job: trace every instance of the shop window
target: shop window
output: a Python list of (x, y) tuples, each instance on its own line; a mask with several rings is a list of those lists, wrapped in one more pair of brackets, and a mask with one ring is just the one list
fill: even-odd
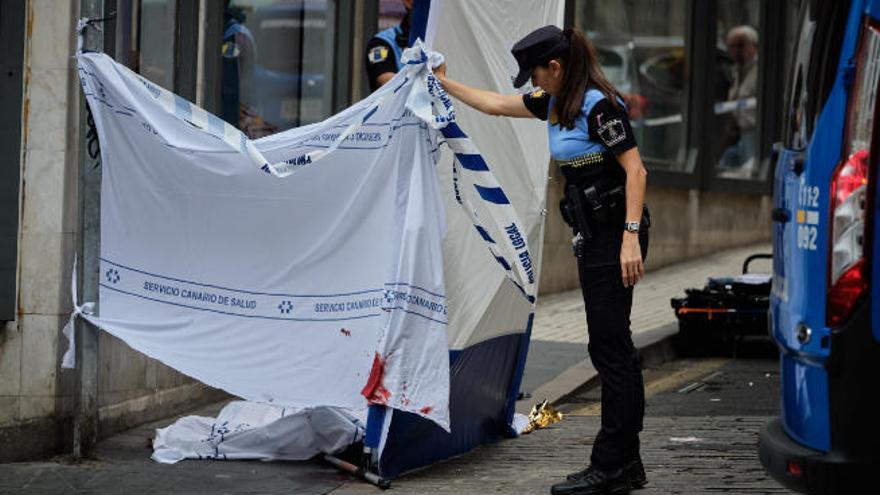
[(760, 61), (760, 34), (758, 30), (761, 5), (760, 0), (717, 0), (717, 24), (714, 50), (715, 54), (714, 83), (712, 90), (714, 100), (712, 129), (716, 132), (710, 133), (716, 174), (719, 178), (738, 179), (762, 179), (765, 175), (766, 161), (760, 159), (758, 137), (761, 126), (758, 116)]
[(686, 41), (688, 3), (684, 0), (577, 0), (574, 6), (574, 24), (588, 35), (596, 46), (605, 74), (623, 95), (627, 104), (641, 155), (649, 169), (682, 172), (687, 172), (685, 156), (686, 126), (686, 105), (689, 88), (687, 70), (689, 65)]
[(333, 94), (335, 21), (336, 2), (316, 0), (284, 1), (233, 0), (228, 2), (224, 14), (221, 72), (221, 117), (238, 127), (249, 137), (254, 139), (295, 127), (320, 121), (331, 115)]
[(177, 0), (143, 0), (140, 5), (139, 20), (139, 44), (138, 71), (143, 76), (153, 82), (167, 89), (174, 91), (175, 71), (175, 34), (177, 30)]

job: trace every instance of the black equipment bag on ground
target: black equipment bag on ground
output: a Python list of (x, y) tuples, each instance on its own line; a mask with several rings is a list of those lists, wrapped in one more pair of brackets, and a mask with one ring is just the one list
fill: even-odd
[(756, 254), (748, 257), (743, 264), (743, 275), (735, 277), (711, 277), (703, 289), (685, 289), (686, 296), (682, 298), (672, 298), (671, 303), (679, 322), (679, 334), (673, 337), (673, 342), (678, 352), (685, 355), (736, 354), (740, 342), (746, 337), (758, 336), (768, 337), (768, 323), (769, 299), (771, 288), (771, 275), (749, 273), (749, 265), (756, 259), (772, 259), (772, 254)]

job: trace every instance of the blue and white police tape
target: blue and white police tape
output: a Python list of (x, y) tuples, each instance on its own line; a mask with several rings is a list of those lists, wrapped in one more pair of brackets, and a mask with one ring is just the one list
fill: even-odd
[[(530, 302), (535, 303), (535, 267), (532, 261), (526, 235), (521, 223), (507, 196), (488, 166), (472, 142), (455, 122), (449, 122), (441, 131), (454, 154), (453, 167), (453, 182), (456, 199), (463, 208), (479, 234), (485, 242), (494, 259), (503, 267), (507, 276), (523, 293)], [(484, 223), (479, 213), (481, 209), (485, 211), (492, 222), (491, 224)], [(494, 231), (496, 235), (492, 235), (489, 231)]]
[(350, 122), (326, 148), (313, 150), (291, 160), (270, 164), (248, 137), (234, 126), (181, 97), (135, 74), (165, 111), (172, 114), (199, 129), (224, 142), (234, 149), (246, 155), (265, 172), (281, 178), (289, 176), (304, 166), (312, 164), (331, 153), (356, 130), (369, 120), (382, 106), (388, 98), (388, 90), (378, 95), (375, 104), (368, 106), (350, 120)]
[[(453, 166), (453, 183), (456, 200), (462, 207), (494, 258), (504, 269), (504, 273), (531, 303), (535, 303), (535, 289), (536, 277), (525, 231), (508, 197), (474, 144), (456, 123), (456, 116), (452, 100), (430, 69), (441, 64), (443, 60), (442, 55), (432, 52), (427, 53), (418, 39), (416, 45), (404, 53), (404, 60), (416, 60), (429, 63), (417, 74), (421, 82), (412, 86), (405, 106), (416, 116), (441, 132), (454, 155)], [(481, 210), (488, 219), (488, 223), (481, 218)]]

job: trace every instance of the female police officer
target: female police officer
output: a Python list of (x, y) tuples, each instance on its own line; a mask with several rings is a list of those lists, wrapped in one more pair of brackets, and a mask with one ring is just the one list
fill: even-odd
[(644, 276), (643, 261), (647, 248), (647, 211), (643, 206), (647, 175), (637, 149), (621, 94), (606, 79), (598, 63), (595, 49), (589, 40), (577, 30), (545, 26), (534, 31), (515, 44), (512, 50), (520, 69), (513, 86), (520, 87), (529, 79), (542, 90), (526, 95), (504, 95), (471, 87), (447, 78), (444, 65), (435, 71), (448, 93), (483, 113), (516, 117), (534, 117), (548, 121), (549, 151), (566, 179), (566, 198), (562, 205), (563, 215), (575, 231), (574, 245), (587, 317), (590, 357), (601, 379), (601, 428), (594, 442), (589, 466), (552, 487), (553, 495), (574, 494), (628, 493), (631, 487), (640, 488), (647, 482), (639, 453), (639, 439), (644, 411), (644, 387), (639, 360), (631, 338), (630, 319), (633, 286)]

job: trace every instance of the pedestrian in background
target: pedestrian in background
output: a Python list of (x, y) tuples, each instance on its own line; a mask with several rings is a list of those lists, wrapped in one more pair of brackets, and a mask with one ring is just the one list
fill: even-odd
[(733, 62), (732, 73), (732, 83), (726, 100), (742, 104), (742, 108), (736, 108), (732, 113), (732, 121), (726, 137), (726, 146), (719, 160), (719, 166), (728, 171), (740, 172), (731, 176), (749, 177), (755, 166), (755, 141), (756, 119), (755, 102), (750, 106), (746, 104), (749, 100), (753, 100), (757, 95), (759, 36), (757, 31), (749, 25), (741, 25), (731, 29), (726, 36), (728, 51)]
[(551, 492), (556, 495), (581, 494), (624, 494), (647, 483), (639, 451), (639, 439), (644, 413), (644, 387), (639, 357), (631, 339), (630, 322), (633, 287), (644, 275), (643, 261), (647, 253), (649, 219), (644, 203), (646, 172), (639, 154), (622, 97), (602, 73), (595, 47), (579, 30), (545, 26), (530, 33), (512, 47), (512, 52), (520, 67), (513, 86), (519, 88), (529, 80), (540, 90), (524, 95), (505, 95), (471, 87), (447, 78), (445, 64), (435, 71), (448, 93), (472, 107), (486, 114), (547, 120), (551, 156), (565, 176), (566, 192), (561, 209), (574, 234), (573, 244), (587, 317), (590, 356), (601, 380), (601, 428), (595, 439), (589, 465), (553, 486)]

